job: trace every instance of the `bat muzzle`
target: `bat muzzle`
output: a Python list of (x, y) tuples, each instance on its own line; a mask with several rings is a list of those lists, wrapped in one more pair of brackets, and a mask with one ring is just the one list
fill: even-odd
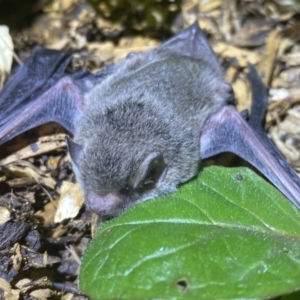
[(88, 192), (86, 198), (86, 203), (89, 209), (99, 215), (108, 215), (112, 213), (119, 205), (123, 200), (124, 197), (122, 195), (115, 193), (109, 193), (102, 195), (92, 192)]

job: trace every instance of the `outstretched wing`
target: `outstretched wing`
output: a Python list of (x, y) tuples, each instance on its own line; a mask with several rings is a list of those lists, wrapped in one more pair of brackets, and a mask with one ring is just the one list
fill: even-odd
[(66, 71), (72, 57), (71, 53), (47, 49), (40, 47), (36, 47), (32, 54), (17, 70), (8, 81), (0, 93), (0, 144), (1, 144), (26, 131), (37, 126), (50, 122), (57, 122), (70, 132), (74, 133), (76, 121), (84, 111), (86, 105), (85, 100), (85, 95), (95, 84), (100, 82), (105, 76), (111, 72), (112, 66), (99, 73), (93, 74), (85, 70), (69, 74)]

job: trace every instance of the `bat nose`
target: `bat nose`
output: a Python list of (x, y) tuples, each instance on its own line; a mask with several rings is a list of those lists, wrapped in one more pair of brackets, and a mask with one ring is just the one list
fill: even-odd
[(94, 192), (88, 192), (86, 198), (86, 203), (90, 210), (100, 215), (107, 215), (114, 211), (114, 210), (122, 201), (124, 197), (120, 194), (116, 193), (109, 193), (101, 195)]

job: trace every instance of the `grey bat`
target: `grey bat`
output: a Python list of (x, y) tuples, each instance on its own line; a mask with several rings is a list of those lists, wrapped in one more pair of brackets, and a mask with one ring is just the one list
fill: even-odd
[(76, 177), (85, 195), (87, 207), (103, 216), (114, 216), (133, 204), (161, 195), (174, 192), (180, 184), (189, 180), (198, 174), (202, 160), (223, 152), (233, 152), (250, 163), (269, 179), (287, 198), (300, 208), (300, 183), (299, 178), (265, 134), (261, 126), (268, 101), (266, 90), (253, 66), (249, 65), (249, 76), (253, 90), (252, 110), (248, 122), (236, 110), (232, 89), (224, 80), (221, 66), (197, 22), (158, 47), (145, 53), (131, 53), (123, 60), (93, 75), (85, 70), (69, 74), (65, 72), (72, 55), (66, 52), (37, 48), (29, 58), (7, 82), (0, 94), (0, 143), (4, 143), (19, 134), (33, 127), (52, 121), (58, 122), (74, 135), (74, 140), (66, 139)]

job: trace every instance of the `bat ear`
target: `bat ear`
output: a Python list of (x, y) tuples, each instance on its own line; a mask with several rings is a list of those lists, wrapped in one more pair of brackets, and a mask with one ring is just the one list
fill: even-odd
[(220, 65), (203, 32), (199, 26), (199, 24), (197, 21), (182, 31), (178, 34), (161, 45), (161, 48), (167, 48), (178, 53), (186, 56), (190, 56), (199, 59), (204, 59), (209, 61), (214, 64), (214, 68), (220, 69)]
[(163, 154), (159, 152), (154, 152), (156, 153), (151, 153), (141, 164), (138, 170), (130, 182), (134, 189), (139, 187), (147, 190), (152, 188), (165, 176), (167, 169), (167, 167), (164, 161)]
[(81, 154), (83, 150), (83, 146), (80, 145), (71, 140), (69, 137), (66, 137), (65, 139), (67, 144), (68, 150), (70, 154), (71, 159), (74, 165), (78, 168), (78, 161)]

